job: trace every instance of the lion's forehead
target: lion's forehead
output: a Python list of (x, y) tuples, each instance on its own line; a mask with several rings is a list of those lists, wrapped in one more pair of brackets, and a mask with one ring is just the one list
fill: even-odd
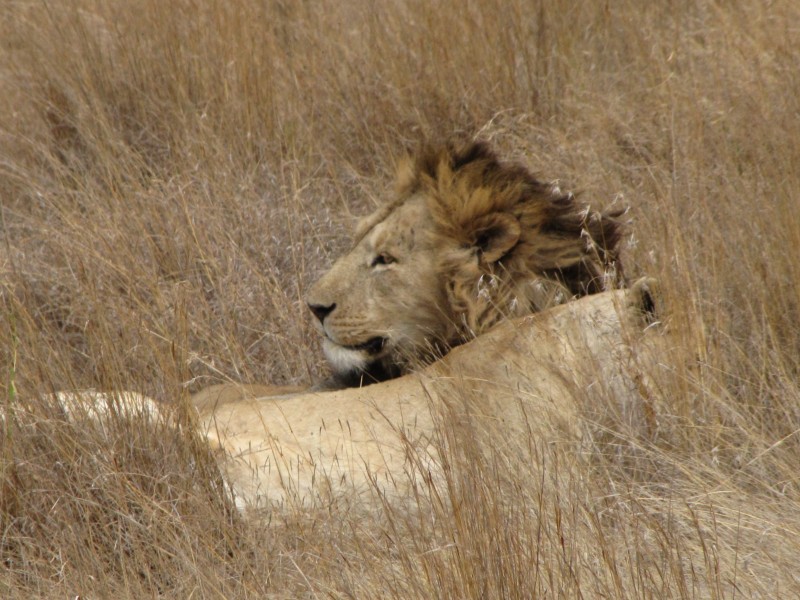
[(414, 196), (396, 208), (381, 221), (375, 224), (365, 236), (365, 240), (370, 247), (376, 250), (386, 249), (399, 246), (412, 247), (422, 241), (426, 241), (434, 231), (431, 215), (424, 197), (420, 196)]

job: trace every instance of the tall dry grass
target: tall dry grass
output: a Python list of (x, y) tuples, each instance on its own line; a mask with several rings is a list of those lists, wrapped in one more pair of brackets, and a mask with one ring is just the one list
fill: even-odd
[[(0, 271), (3, 402), (0, 516), (0, 594), (4, 597), (649, 597), (795, 597), (800, 591), (796, 570), (800, 541), (800, 409), (800, 144), (799, 5), (789, 0), (721, 4), (710, 2), (394, 2), (118, 1), (73, 0), (59, 3), (13, 1), (0, 6)], [(516, 449), (482, 453), (472, 441), (478, 434), (447, 422), (440, 433), (449, 468), (444, 493), (421, 489), (416, 502), (369, 511), (344, 501), (298, 513), (275, 511), (266, 522), (248, 522), (233, 512), (204, 445), (151, 418), (113, 421), (106, 429), (68, 422), (45, 394), (62, 389), (137, 390), (180, 408), (188, 392), (223, 380), (298, 383), (320, 379), (325, 373), (301, 298), (305, 287), (345, 248), (350, 219), (381, 200), (397, 154), (424, 137), (479, 136), (549, 178), (559, 178), (598, 207), (618, 200), (630, 205), (633, 222), (625, 258), (629, 275), (657, 275), (664, 286), (668, 319), (681, 344), (660, 370), (651, 431), (632, 430), (603, 391), (582, 392), (600, 431), (588, 462), (575, 462), (532, 439)]]

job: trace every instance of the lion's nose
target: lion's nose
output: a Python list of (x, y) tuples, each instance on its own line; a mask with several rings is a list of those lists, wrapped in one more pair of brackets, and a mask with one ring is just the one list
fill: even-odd
[(335, 303), (328, 305), (323, 305), (308, 303), (308, 307), (321, 323), (324, 323), (325, 318), (335, 309), (336, 305)]

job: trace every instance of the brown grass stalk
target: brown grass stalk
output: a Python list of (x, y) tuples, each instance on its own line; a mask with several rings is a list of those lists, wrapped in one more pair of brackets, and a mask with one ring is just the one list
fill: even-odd
[[(730, 3), (552, 2), (395, 2), (115, 1), (73, 0), (66, 2), (5, 2), (0, 9), (0, 374), (3, 417), (0, 435), (0, 597), (96, 597), (693, 598), (796, 597), (800, 530), (800, 196), (800, 73), (797, 68), (800, 5), (790, 0)], [(327, 374), (301, 296), (308, 285), (345, 249), (351, 220), (384, 196), (396, 157), (422, 139), (452, 136), (487, 138), (498, 150), (603, 206), (617, 199), (631, 207), (632, 226), (624, 256), (627, 274), (656, 276), (664, 288), (667, 324), (680, 340), (656, 374), (648, 430), (633, 428), (603, 386), (575, 393), (596, 433), (585, 461), (529, 438), (503, 445), (445, 412), (439, 430), (448, 477), (420, 488), (407, 504), (367, 508), (343, 499), (300, 512), (276, 509), (259, 522), (237, 515), (203, 442), (154, 418), (113, 418), (105, 425), (70, 422), (49, 395), (58, 390), (139, 390), (187, 415), (187, 393), (222, 381), (309, 383)], [(481, 401), (455, 389), (453, 403)]]

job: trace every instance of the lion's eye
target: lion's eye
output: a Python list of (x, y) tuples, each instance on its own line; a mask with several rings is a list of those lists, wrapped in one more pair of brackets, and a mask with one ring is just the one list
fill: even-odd
[(381, 253), (376, 255), (374, 259), (372, 260), (371, 267), (382, 265), (383, 266), (392, 264), (396, 262), (396, 259), (392, 256), (386, 253)]

